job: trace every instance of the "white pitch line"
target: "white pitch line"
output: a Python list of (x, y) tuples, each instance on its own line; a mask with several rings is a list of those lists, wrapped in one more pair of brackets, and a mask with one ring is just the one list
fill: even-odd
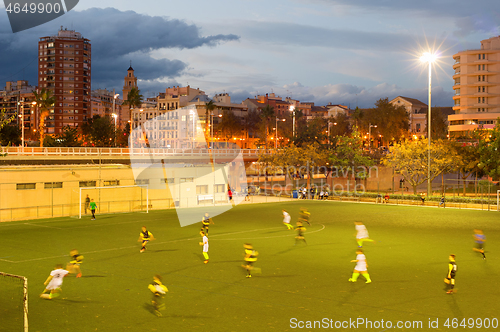
[(35, 224), (29, 223), (24, 223), (24, 225), (27, 225), (41, 227), (49, 228), (58, 229), (62, 229), (62, 228), (50, 226), (42, 225)]
[[(63, 257), (67, 257), (67, 255), (61, 255), (57, 256), (45, 257), (23, 260), (19, 261), (12, 261), (1, 259), (0, 260), (5, 261), (11, 263), (22, 263), (42, 260), (46, 259), (50, 259)], [(118, 248), (113, 248), (94, 251), (84, 252), (84, 254), (100, 253), (103, 252), (120, 250), (137, 248), (137, 244), (133, 246), (130, 246)], [(199, 238), (189, 238), (187, 239), (181, 239), (159, 242), (153, 243), (149, 243), (149, 246), (152, 246), (177, 242), (186, 241), (191, 241)], [(219, 236), (230, 235), (248, 232), (252, 232), (262, 230), (266, 230), (278, 228), (277, 226), (273, 228), (267, 228), (235, 232), (223, 234), (215, 235), (213, 236)]]
[(0, 259), (0, 261), (2, 261), (10, 263), (18, 263), (16, 262), (4, 259)]
[[(284, 237), (288, 237), (294, 235), (292, 234), (284, 234), (286, 235), (282, 235), (263, 237), (261, 237), (245, 238), (249, 240), (260, 239), (266, 239)], [(324, 230), (326, 226), (322, 224), (319, 224), (323, 226), (321, 229), (309, 232), (306, 234), (310, 234)], [(230, 238), (228, 239), (216, 239), (219, 240), (243, 240), (240, 238)]]

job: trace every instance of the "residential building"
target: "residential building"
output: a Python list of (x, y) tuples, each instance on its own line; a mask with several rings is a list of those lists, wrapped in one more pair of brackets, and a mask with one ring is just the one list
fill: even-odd
[(41, 37), (38, 43), (38, 87), (53, 91), (56, 100), (54, 106), (45, 122), (45, 132), (51, 134), (57, 134), (62, 132), (63, 126), (78, 127), (85, 122), (90, 115), (91, 109), (91, 47), (90, 40), (82, 37), (81, 33), (71, 30), (61, 28), (55, 36)]
[(22, 80), (17, 81), (7, 81), (4, 90), (0, 90), (0, 110), (5, 111), (5, 118), (9, 118), (12, 120), (8, 123), (18, 125), (21, 130), (23, 127), (22, 123), (24, 119), (24, 128), (25, 139), (34, 139), (37, 129), (35, 120), (36, 118), (36, 108), (33, 104), (35, 97), (33, 92), (36, 92), (36, 87), (28, 84), (28, 81)]
[(337, 117), (337, 116), (342, 114), (348, 116), (349, 116), (350, 111), (348, 106), (338, 104), (336, 105), (329, 103), (326, 107), (328, 111), (327, 117)]
[(397, 107), (402, 105), (406, 110), (409, 116), (409, 130), (411, 135), (422, 136), (426, 136), (428, 105), (416, 99), (400, 96), (399, 96), (390, 101), (391, 104)]
[(195, 89), (189, 86), (183, 87), (175, 86), (166, 88), (165, 93), (160, 94), (158, 100), (158, 106), (160, 110), (167, 111), (173, 110), (187, 106), (195, 97), (201, 95), (205, 95), (205, 92), (197, 88)]
[(98, 89), (92, 90), (91, 97), (91, 110), (90, 117), (97, 115), (102, 116), (100, 117), (106, 116), (111, 117), (114, 122), (114, 118), (113, 114), (116, 114), (117, 123), (117, 127), (122, 127), (127, 123), (124, 120), (125, 115), (122, 109), (122, 101), (117, 93), (116, 95), (114, 90), (112, 91), (105, 89)]
[(500, 35), (481, 41), (481, 45), (480, 49), (467, 50), (456, 53), (453, 57), (455, 61), (453, 68), (455, 72), (453, 76), (454, 82), (453, 89), (455, 93), (453, 97), (454, 103), (453, 109), (456, 113), (448, 116), (449, 125), (449, 133), (450, 137), (462, 137), (468, 132), (477, 129), (490, 129), (494, 127), (500, 117)]

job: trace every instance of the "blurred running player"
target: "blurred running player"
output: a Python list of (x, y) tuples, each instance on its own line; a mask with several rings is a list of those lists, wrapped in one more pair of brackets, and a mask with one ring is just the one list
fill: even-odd
[(357, 255), (355, 260), (351, 260), (351, 262), (356, 262), (356, 265), (353, 272), (352, 277), (348, 280), (351, 282), (356, 282), (361, 273), (366, 280), (366, 283), (370, 283), (372, 282), (368, 273), (367, 269), (368, 265), (366, 260), (366, 256), (364, 254), (362, 249), (358, 249), (356, 252)]
[(455, 259), (455, 255), (451, 254), (449, 257), (448, 271), (447, 276), (444, 280), (444, 281), (447, 285), (447, 294), (451, 294), (455, 292), (454, 288), (455, 284), (455, 277), (457, 269), (457, 265)]
[(141, 253), (145, 251), (146, 249), (146, 244), (150, 241), (155, 239), (152, 233), (147, 230), (145, 226), (143, 226), (139, 237), (138, 242), (142, 242), (142, 247), (140, 251)]
[[(47, 299), (51, 299), (56, 297), (60, 295), (62, 283), (63, 283), (63, 279), (69, 272), (63, 269), (61, 264), (57, 264), (54, 269), (50, 274), (46, 281), (43, 283), (46, 287), (40, 296), (42, 298)], [(50, 292), (49, 295), (45, 293)]]
[(361, 222), (355, 222), (356, 238), (357, 243), (359, 248), (362, 248), (363, 244), (363, 242), (367, 241), (370, 242), (375, 242), (374, 240), (370, 239), (368, 233), (367, 229), (363, 223)]
[(80, 265), (83, 261), (84, 256), (80, 254), (79, 254), (78, 250), (74, 249), (70, 251), (71, 260), (67, 265), (66, 271), (67, 270), (72, 274), (76, 274), (76, 277), (79, 278), (82, 276)]
[(473, 235), (475, 243), (475, 248), (473, 248), (473, 250), (481, 254), (484, 260), (486, 259), (485, 255), (484, 244), (486, 240), (486, 238), (482, 230), (478, 229), (475, 229), (474, 231), (474, 235)]
[(246, 269), (247, 273), (246, 278), (251, 278), (252, 277), (251, 273), (254, 268), (253, 264), (255, 263), (257, 259), (258, 253), (253, 247), (251, 244), (245, 242), (244, 247), (245, 253), (244, 260), (244, 264), (241, 266)]
[(291, 222), (291, 218), (289, 214), (286, 210), (283, 209), (282, 211), (283, 215), (283, 223), (287, 228), (289, 230), (293, 230), (293, 227), (290, 222)]
[(205, 213), (203, 218), (202, 219), (202, 227), (200, 231), (201, 232), (206, 233), (204, 234), (208, 235), (209, 229), (209, 225), (214, 223), (212, 220), (212, 218), (210, 218), (209, 213)]
[(162, 279), (160, 275), (155, 275), (151, 284), (149, 284), (148, 288), (152, 293), (153, 295), (152, 300), (152, 304), (154, 308), (155, 312), (155, 313), (158, 317), (162, 316), (161, 312), (159, 312), (165, 308), (165, 304), (163, 302), (164, 295), (168, 292), (168, 288), (162, 283)]
[(309, 226), (311, 225), (309, 219), (310, 221), (310, 212), (305, 208), (301, 208), (300, 210), (299, 217), (299, 221), (303, 223), (306, 222)]

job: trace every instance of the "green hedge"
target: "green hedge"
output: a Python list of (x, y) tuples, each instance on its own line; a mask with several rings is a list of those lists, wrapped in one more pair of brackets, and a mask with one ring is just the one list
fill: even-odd
[[(476, 198), (472, 197), (452, 196), (445, 196), (445, 202), (456, 203), (481, 204), (489, 204), (496, 205), (496, 198)], [(376, 199), (378, 195), (377, 193), (369, 192), (344, 192), (334, 192), (330, 193), (330, 197), (336, 196), (344, 197), (348, 197), (371, 198)], [(408, 195), (396, 194), (389, 193), (390, 200), (398, 199), (396, 200), (402, 200), (421, 201), (421, 195), (406, 194)], [(425, 201), (432, 201), (439, 202), (442, 198), (439, 196), (432, 196), (429, 198), (425, 196)], [(382, 199), (385, 193), (381, 193)]]

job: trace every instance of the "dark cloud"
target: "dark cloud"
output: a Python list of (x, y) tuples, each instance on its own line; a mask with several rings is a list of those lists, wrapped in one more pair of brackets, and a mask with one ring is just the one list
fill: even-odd
[(178, 76), (187, 68), (187, 64), (180, 60), (156, 59), (150, 55), (151, 51), (166, 48), (190, 49), (205, 46), (214, 47), (223, 42), (238, 40), (238, 36), (231, 34), (223, 35), (201, 36), (199, 27), (193, 24), (188, 24), (184, 21), (162, 17), (139, 14), (132, 11), (123, 12), (112, 8), (101, 9), (93, 8), (81, 12), (72, 11), (56, 20), (32, 29), (13, 34), (9, 25), (6, 13), (0, 13), (0, 62), (3, 68), (0, 72), (0, 83), (9, 80), (28, 79), (32, 85), (36, 85), (37, 77), (37, 44), (40, 37), (56, 35), (61, 25), (69, 29), (75, 30), (91, 41), (92, 47), (92, 85), (122, 90), (124, 76), (131, 60), (137, 76), (142, 79), (150, 81), (165, 78), (173, 78)]

